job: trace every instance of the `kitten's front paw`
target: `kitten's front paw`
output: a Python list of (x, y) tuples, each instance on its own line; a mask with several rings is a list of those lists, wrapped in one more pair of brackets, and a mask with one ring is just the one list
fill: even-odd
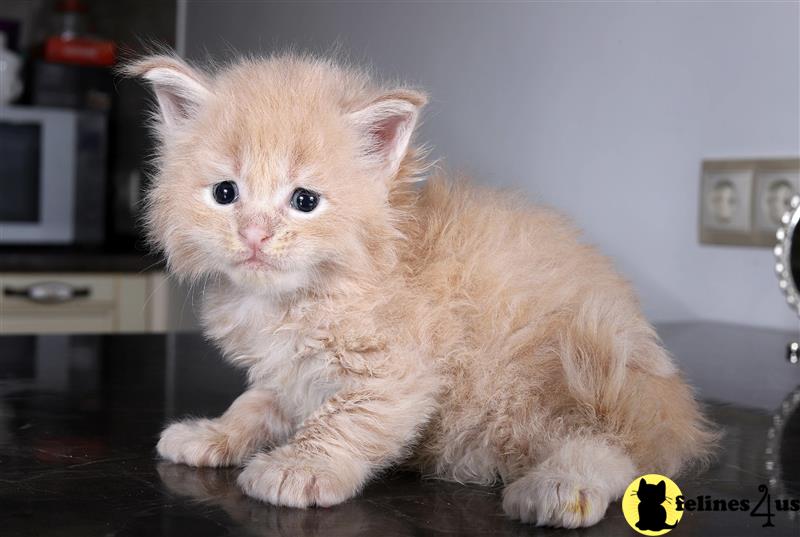
[(528, 475), (510, 484), (504, 491), (503, 508), (506, 514), (512, 518), (542, 526), (549, 526), (569, 528), (587, 527), (595, 524), (602, 518), (608, 506), (610, 499), (604, 490), (568, 479), (549, 479), (534, 475)]
[(259, 454), (249, 462), (238, 478), (239, 485), (248, 496), (276, 505), (304, 508), (312, 506), (326, 507), (338, 504), (354, 496), (361, 485), (360, 480), (353, 479), (356, 472), (347, 472), (341, 465), (333, 465), (328, 461), (318, 461), (298, 453), (290, 446), (285, 446), (270, 453)]
[(163, 431), (157, 446), (157, 450), (161, 457), (176, 463), (181, 463), (197, 467), (203, 466), (216, 467), (236, 465), (240, 464), (249, 453), (246, 444), (234, 442), (230, 437), (218, 428), (212, 420), (203, 419), (178, 422), (173, 424)]

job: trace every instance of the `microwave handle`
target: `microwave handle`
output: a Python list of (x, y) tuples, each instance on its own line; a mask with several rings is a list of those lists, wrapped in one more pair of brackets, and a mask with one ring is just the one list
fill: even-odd
[(90, 296), (90, 288), (86, 287), (75, 287), (69, 284), (62, 282), (43, 282), (34, 284), (24, 288), (15, 288), (7, 286), (3, 288), (3, 295), (9, 297), (20, 297), (38, 303), (46, 304), (63, 303), (79, 298), (84, 298)]

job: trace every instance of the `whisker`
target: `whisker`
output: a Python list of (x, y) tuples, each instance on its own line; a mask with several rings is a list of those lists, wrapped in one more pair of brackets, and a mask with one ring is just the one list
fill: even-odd
[(166, 274), (162, 281), (157, 284), (154, 288), (150, 290), (145, 300), (140, 313), (144, 314), (153, 298), (164, 286), (168, 284), (172, 274)]
[(138, 274), (144, 274), (150, 271), (150, 270), (158, 265), (162, 264), (165, 261), (161, 260), (158, 260), (143, 268), (138, 271)]

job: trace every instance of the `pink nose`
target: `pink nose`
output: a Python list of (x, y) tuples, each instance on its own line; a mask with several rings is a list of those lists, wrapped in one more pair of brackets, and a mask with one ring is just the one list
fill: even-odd
[(258, 248), (270, 238), (270, 234), (265, 227), (254, 224), (251, 224), (239, 230), (239, 234), (243, 239), (246, 244), (252, 248)]

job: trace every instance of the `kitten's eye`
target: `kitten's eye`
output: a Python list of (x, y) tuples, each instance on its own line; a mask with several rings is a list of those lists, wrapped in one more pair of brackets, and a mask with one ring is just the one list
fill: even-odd
[(219, 204), (224, 205), (232, 203), (238, 199), (238, 188), (235, 182), (229, 181), (223, 181), (214, 185), (212, 191), (214, 199)]
[(303, 188), (298, 188), (293, 193), (291, 199), (291, 206), (296, 210), (307, 213), (313, 211), (317, 206), (319, 202), (319, 195), (316, 193)]

